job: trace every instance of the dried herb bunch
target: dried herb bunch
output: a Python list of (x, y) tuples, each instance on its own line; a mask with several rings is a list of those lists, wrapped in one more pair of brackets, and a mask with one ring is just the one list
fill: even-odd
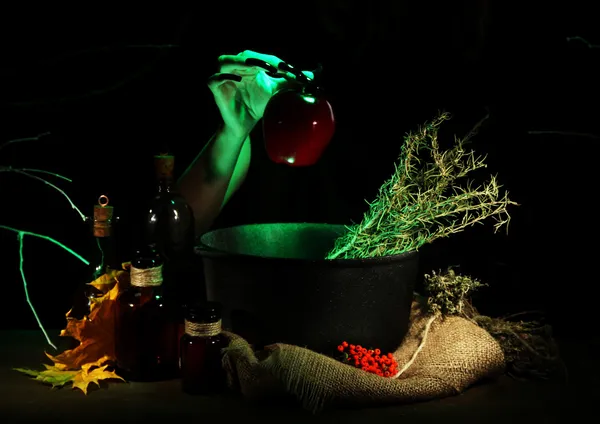
[(502, 194), (495, 175), (483, 184), (476, 186), (469, 180), (463, 185), (458, 184), (470, 173), (486, 166), (485, 157), (477, 156), (474, 151), (466, 149), (466, 145), (476, 133), (482, 121), (463, 139), (456, 138), (452, 149), (441, 151), (437, 133), (442, 123), (450, 118), (449, 114), (444, 113), (415, 132), (406, 135), (394, 174), (380, 189), (377, 197), (360, 223), (349, 227), (348, 232), (337, 240), (335, 246), (327, 255), (327, 259), (347, 258), (365, 258), (399, 254), (418, 249), (425, 244), (462, 231), (466, 228), (490, 218), (495, 220), (495, 231), (508, 224), (510, 219), (506, 207), (517, 204), (508, 198), (508, 193)]
[(493, 318), (479, 314), (476, 308), (471, 304), (470, 296), (472, 292), (485, 285), (479, 281), (468, 276), (459, 275), (451, 268), (446, 271), (425, 276), (424, 286), (429, 312), (433, 314), (439, 313), (443, 316), (460, 316), (469, 320), (486, 330), (498, 341), (504, 353), (508, 374), (514, 377), (539, 378), (543, 379), (551, 377), (564, 368), (550, 326), (534, 320), (530, 321), (517, 320), (516, 318), (525, 316), (529, 313), (522, 313), (500, 318)]

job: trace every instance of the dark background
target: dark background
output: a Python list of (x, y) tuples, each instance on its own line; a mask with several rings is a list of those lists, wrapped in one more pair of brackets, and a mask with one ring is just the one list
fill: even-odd
[[(570, 2), (527, 2), (527, 7), (489, 0), (450, 2), (418, 1), (313, 1), (299, 2), (258, 2), (173, 8), (162, 5), (125, 8), (24, 6), (0, 11), (2, 62), (0, 68), (1, 142), (51, 131), (51, 136), (8, 146), (0, 151), (0, 165), (44, 169), (73, 178), (72, 183), (52, 179), (88, 215), (100, 194), (107, 194), (128, 228), (153, 189), (152, 156), (167, 147), (177, 156), (178, 174), (186, 167), (217, 127), (220, 119), (205, 81), (214, 71), (219, 54), (236, 54), (246, 49), (273, 54), (305, 70), (324, 65), (324, 81), (338, 121), (338, 132), (319, 165), (309, 169), (283, 168), (267, 161), (259, 131), (255, 134), (251, 170), (244, 188), (234, 197), (215, 225), (222, 226), (253, 222), (298, 221), (345, 223), (359, 220), (382, 183), (391, 175), (404, 135), (445, 109), (455, 116), (443, 129), (445, 141), (464, 134), (489, 111), (490, 117), (476, 139), (475, 150), (489, 156), (489, 173), (495, 173), (521, 207), (513, 208), (509, 235), (493, 233), (491, 226), (479, 227), (422, 249), (424, 272), (452, 264), (490, 284), (476, 299), (483, 312), (495, 315), (532, 309), (544, 309), (560, 334), (584, 334), (594, 327), (597, 304), (596, 215), (598, 138), (560, 134), (528, 134), (538, 130), (597, 134), (599, 51), (566, 37), (578, 36), (600, 44), (597, 19), (590, 7)], [(90, 251), (90, 231), (58, 193), (41, 183), (17, 174), (4, 172), (0, 174), (0, 224), (53, 237), (85, 255)], [(25, 268), (31, 299), (47, 328), (62, 328), (73, 290), (88, 276), (83, 264), (44, 240), (25, 238)], [(1, 328), (35, 328), (35, 322), (27, 306), (20, 277), (16, 233), (0, 230), (2, 299)], [(126, 229), (121, 240), (125, 253), (133, 244)]]

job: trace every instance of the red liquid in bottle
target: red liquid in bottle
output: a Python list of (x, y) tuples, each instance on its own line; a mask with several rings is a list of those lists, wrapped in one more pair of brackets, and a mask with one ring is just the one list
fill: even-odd
[(335, 132), (335, 120), (330, 103), (319, 94), (312, 95), (310, 88), (306, 86), (304, 90), (290, 89), (281, 90), (272, 97), (265, 110), (263, 120), (263, 128), (265, 144), (268, 155), (273, 162), (295, 167), (311, 166), (317, 162), (330, 142)]
[(204, 305), (187, 308), (185, 324), (185, 333), (181, 339), (181, 365), (182, 390), (188, 394), (197, 395), (207, 395), (222, 392), (226, 385), (225, 373), (222, 366), (222, 350), (225, 341), (221, 335), (221, 306), (213, 302), (208, 302)]
[(125, 379), (132, 381), (158, 381), (177, 377), (178, 373), (177, 337), (176, 309), (162, 295), (162, 265), (160, 258), (156, 252), (145, 253), (138, 252), (136, 259), (132, 261), (131, 276), (131, 286), (119, 296), (116, 306), (115, 348), (117, 365)]

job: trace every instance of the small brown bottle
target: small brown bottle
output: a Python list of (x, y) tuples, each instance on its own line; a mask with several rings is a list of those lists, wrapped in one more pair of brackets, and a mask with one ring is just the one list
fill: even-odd
[(115, 321), (115, 350), (117, 365), (125, 379), (133, 381), (157, 381), (178, 377), (178, 347), (176, 309), (162, 294), (162, 259), (153, 248), (136, 251), (135, 259), (131, 262), (130, 287), (120, 294), (115, 305), (116, 312)]
[(222, 355), (221, 351), (224, 346), (224, 339), (221, 334), (221, 306), (213, 301), (199, 305), (187, 307), (185, 322), (185, 332), (181, 339), (181, 345), (180, 349), (181, 355), (180, 370), (182, 381), (182, 390), (188, 394), (197, 395), (207, 395), (222, 392), (226, 386), (225, 373), (222, 366)]
[(92, 222), (93, 239), (90, 254), (89, 276), (85, 284), (80, 285), (77, 289), (74, 296), (73, 306), (67, 317), (69, 319), (75, 319), (80, 320), (85, 318), (90, 314), (91, 299), (101, 297), (113, 287), (109, 284), (102, 290), (89, 284), (111, 270), (112, 269), (117, 270), (121, 268), (117, 258), (115, 235), (114, 227), (117, 220), (115, 216), (113, 207), (108, 205), (109, 201), (107, 196), (103, 195), (98, 198), (98, 204), (94, 206), (93, 214), (93, 218), (87, 218), (88, 222)]

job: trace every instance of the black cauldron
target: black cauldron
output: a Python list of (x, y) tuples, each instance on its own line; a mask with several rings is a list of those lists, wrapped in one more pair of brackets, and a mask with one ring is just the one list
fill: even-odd
[(203, 258), (208, 300), (223, 303), (223, 326), (242, 336), (258, 347), (278, 342), (302, 346), (328, 355), (343, 341), (393, 352), (400, 344), (408, 329), (410, 308), (418, 272), (418, 256), (416, 252), (370, 259), (323, 259), (338, 237), (347, 230), (340, 225), (301, 223), (278, 223), (246, 225), (216, 230), (204, 234), (196, 251)]

